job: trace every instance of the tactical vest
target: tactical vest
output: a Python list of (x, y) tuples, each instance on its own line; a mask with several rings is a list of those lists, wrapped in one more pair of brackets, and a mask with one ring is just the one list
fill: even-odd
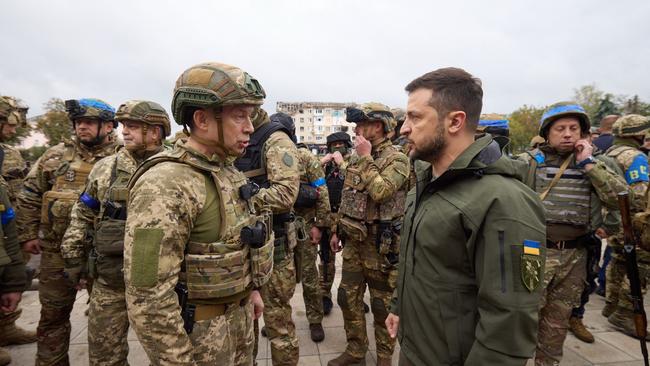
[(95, 263), (95, 270), (97, 275), (106, 285), (124, 287), (123, 270), (123, 258), (127, 203), (128, 197), (128, 183), (132, 172), (128, 172), (118, 168), (121, 154), (117, 153), (113, 161), (108, 188), (105, 194), (105, 200), (101, 204), (101, 212), (95, 224), (95, 233), (93, 243), (96, 254)]
[[(573, 161), (564, 172), (555, 186), (551, 189), (543, 202), (546, 215), (546, 222), (549, 223), (589, 227), (591, 215), (591, 183), (589, 179), (582, 170), (575, 168), (575, 164)], [(541, 193), (545, 191), (557, 173), (560, 169), (559, 165), (555, 166), (546, 165), (546, 157), (542, 151), (536, 150), (528, 153), (532, 156), (535, 165), (534, 174), (534, 188), (537, 193)]]
[(75, 159), (76, 148), (73, 146), (66, 146), (60, 165), (53, 173), (54, 177), (54, 183), (51, 189), (43, 194), (42, 200), (41, 217), (41, 222), (43, 235), (43, 239), (47, 242), (59, 245), (70, 222), (70, 214), (73, 206), (79, 197), (85, 187), (86, 179), (90, 172), (94, 164), (88, 163), (80, 159)]
[(274, 122), (269, 122), (262, 125), (250, 136), (250, 140), (244, 155), (238, 158), (234, 163), (235, 167), (244, 173), (246, 177), (257, 184), (262, 188), (268, 188), (270, 185), (265, 167), (262, 164), (262, 154), (265, 143), (272, 133), (278, 131), (282, 131), (289, 136), (291, 135), (290, 131), (280, 123)]
[[(273, 233), (270, 229), (272, 220), (269, 215), (254, 216), (248, 210), (248, 204), (239, 195), (239, 188), (247, 183), (246, 177), (232, 166), (214, 166), (196, 158), (186, 151), (178, 150), (165, 154), (159, 154), (145, 161), (134, 174), (129, 184), (129, 190), (140, 176), (154, 165), (168, 161), (189, 165), (209, 178), (214, 183), (220, 206), (220, 229), (218, 241), (209, 243), (191, 241), (186, 244), (184, 260), (181, 266), (180, 281), (187, 285), (189, 299), (208, 299), (213, 303), (228, 303), (241, 298), (248, 293), (251, 284), (256, 288), (261, 287), (270, 277), (273, 265)], [(240, 231), (246, 226), (261, 223), (265, 226), (266, 240), (261, 248), (253, 248), (240, 242)], [(199, 215), (208, 214), (204, 212)]]
[[(364, 173), (354, 166), (348, 166), (346, 173), (339, 212), (340, 216), (339, 224), (349, 238), (361, 241), (366, 239), (368, 232), (368, 225), (391, 222), (402, 217), (404, 213), (404, 208), (406, 193), (403, 186), (391, 197), (380, 203), (373, 201), (365, 187), (361, 187), (361, 175)], [(391, 144), (385, 148), (376, 156), (374, 161), (380, 171), (384, 169), (393, 162), (399, 153)]]
[(341, 201), (343, 188), (344, 184), (345, 176), (339, 167), (335, 163), (331, 162), (327, 164), (325, 173), (326, 179), (326, 184), (328, 189), (331, 211), (336, 213), (339, 209)]

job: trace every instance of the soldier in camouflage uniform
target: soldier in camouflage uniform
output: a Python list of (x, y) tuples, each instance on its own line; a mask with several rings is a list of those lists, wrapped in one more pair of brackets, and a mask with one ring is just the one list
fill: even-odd
[[(330, 216), (330, 201), (323, 170), (319, 158), (312, 153), (304, 143), (296, 144), (301, 172), (299, 194), (294, 206), (296, 214), (297, 253), (294, 255), (301, 257), (299, 262), (301, 268), (296, 269), (300, 272), (300, 279), (303, 289), (303, 299), (305, 303), (307, 318), (309, 322), (311, 340), (315, 342), (321, 342), (325, 336), (322, 321), (324, 314), (322, 303), (322, 295), (320, 285), (320, 278), (316, 262), (318, 255), (318, 247), (324, 231), (329, 228)], [(271, 121), (283, 124), (291, 133), (290, 138), (295, 142), (295, 125), (291, 116), (284, 113), (276, 113), (270, 117)]]
[[(613, 130), (614, 141), (612, 146), (607, 150), (606, 154), (615, 159), (623, 172), (626, 181), (629, 185), (632, 193), (630, 200), (632, 214), (644, 212), (646, 205), (646, 195), (649, 181), (648, 172), (648, 157), (640, 149), (644, 142), (645, 135), (650, 131), (650, 122), (648, 118), (640, 115), (632, 114), (621, 117), (614, 123)], [(606, 307), (602, 310), (605, 314), (609, 313), (608, 321), (624, 333), (634, 337), (636, 333), (634, 325), (629, 281), (626, 274), (625, 258), (623, 252), (623, 233), (621, 232), (611, 237), (608, 244), (612, 249), (612, 258), (607, 268)], [(636, 252), (643, 294), (646, 290), (646, 279), (650, 273), (650, 252), (639, 247)]]
[[(331, 134), (327, 136), (326, 140), (329, 153), (321, 158), (321, 163), (324, 167), (332, 218), (337, 215), (341, 202), (341, 196), (343, 188), (345, 176), (345, 170), (350, 156), (352, 145), (349, 133), (340, 131)], [(323, 297), (323, 306), (324, 314), (328, 315), (333, 307), (331, 291), (335, 275), (335, 259), (336, 252), (331, 249), (329, 245), (329, 236), (331, 236), (332, 230), (328, 229), (326, 233), (327, 236), (326, 245), (321, 246), (321, 258), (326, 257), (319, 264), (319, 271), (322, 275), (320, 280)]]
[(18, 213), (19, 239), (23, 244), (24, 249), (31, 252), (42, 248), (39, 282), (39, 297), (42, 307), (37, 333), (38, 341), (36, 365), (68, 365), (68, 350), (70, 334), (70, 317), (77, 291), (64, 275), (64, 264), (60, 249), (62, 238), (68, 226), (72, 207), (82, 193), (87, 176), (95, 163), (105, 157), (114, 153), (117, 145), (115, 132), (114, 108), (99, 99), (66, 100), (66, 110), (72, 122), (75, 134), (73, 139), (50, 148), (38, 159), (25, 180), (24, 188), (18, 198)]
[(235, 162), (235, 166), (246, 174), (248, 178), (259, 186), (261, 190), (250, 200), (257, 210), (270, 210), (273, 214), (273, 230), (275, 235), (274, 252), (274, 266), (271, 278), (261, 291), (265, 306), (264, 318), (265, 328), (262, 332), (267, 334), (270, 342), (273, 365), (296, 365), (299, 357), (298, 340), (295, 330), (290, 302), (295, 290), (296, 282), (296, 271), (294, 253), (297, 243), (292, 207), (298, 196), (300, 171), (298, 154), (294, 143), (289, 136), (291, 132), (280, 123), (271, 122), (266, 111), (260, 109), (253, 120), (254, 132), (244, 155)]
[(548, 141), (538, 148), (521, 156), (528, 164), (526, 184), (539, 194), (546, 210), (547, 238), (547, 254), (544, 283), (544, 294), (541, 304), (537, 347), (535, 361), (536, 365), (558, 365), (562, 356), (563, 345), (567, 332), (572, 309), (580, 304), (580, 296), (584, 288), (587, 264), (587, 249), (596, 246), (600, 248), (600, 240), (595, 238), (590, 223), (595, 212), (594, 205), (602, 203), (607, 209), (615, 209), (617, 205), (617, 193), (628, 190), (623, 179), (601, 161), (592, 157), (593, 147), (585, 138), (589, 133), (589, 119), (581, 106), (571, 102), (560, 102), (549, 107), (543, 115), (539, 134)]
[(15, 322), (21, 314), (21, 310), (16, 308), (28, 280), (25, 274), (25, 267), (17, 237), (14, 215), (15, 195), (16, 191), (12, 189), (21, 185), (25, 167), (19, 152), (14, 148), (4, 142), (14, 134), (18, 125), (26, 122), (26, 108), (20, 108), (12, 97), (0, 97), (0, 165), (2, 169), (2, 178), (0, 178), (0, 214), (2, 221), (0, 237), (4, 238), (0, 246), (0, 296), (6, 305), (0, 309), (0, 365), (8, 365), (11, 361), (9, 353), (1, 347), (8, 345), (31, 343), (36, 341), (36, 332), (29, 332), (16, 326)]
[(335, 224), (337, 230), (329, 242), (333, 249), (338, 249), (339, 235), (344, 238), (342, 278), (338, 293), (337, 300), (343, 312), (344, 322), (348, 344), (345, 352), (329, 362), (328, 366), (349, 365), (363, 361), (368, 348), (368, 340), (362, 301), (366, 285), (370, 288), (371, 303), (370, 307), (373, 312), (378, 365), (390, 365), (396, 341), (388, 335), (385, 323), (391, 299), (396, 285), (399, 248), (399, 230), (404, 211), (405, 189), (409, 175), (409, 158), (395, 148), (386, 136), (395, 127), (395, 121), (389, 108), (379, 103), (367, 103), (358, 108), (347, 108), (347, 121), (356, 123), (355, 151), (347, 167), (341, 204)]
[(124, 274), (127, 309), (130, 322), (152, 365), (252, 365), (253, 319), (261, 315), (263, 304), (258, 290), (268, 279), (272, 269), (273, 235), (270, 229), (270, 215), (256, 212), (251, 202), (252, 187), (232, 163), (246, 148), (253, 129), (250, 118), (256, 107), (262, 104), (265, 93), (256, 79), (237, 67), (213, 62), (191, 66), (177, 79), (172, 104), (172, 112), (175, 120), (189, 130), (187, 139), (180, 139), (172, 150), (155, 155), (139, 166), (129, 182), (129, 198), (124, 247)]
[(154, 102), (134, 100), (120, 105), (115, 119), (123, 124), (122, 134), (125, 146), (116, 153), (96, 163), (88, 176), (84, 192), (72, 209), (70, 224), (63, 238), (61, 249), (68, 278), (79, 289), (83, 287), (86, 268), (90, 269), (88, 276), (93, 279), (93, 288), (90, 303), (88, 325), (89, 365), (126, 365), (128, 352), (127, 332), (128, 328), (123, 271), (124, 232), (128, 192), (127, 187), (128, 181), (138, 165), (147, 158), (163, 151), (162, 142), (171, 132), (169, 118), (163, 107)]

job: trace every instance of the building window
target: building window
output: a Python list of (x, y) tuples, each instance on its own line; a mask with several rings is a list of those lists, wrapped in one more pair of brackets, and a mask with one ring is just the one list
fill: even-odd
[(302, 126), (300, 128), (301, 133), (302, 132), (306, 129)]
[(300, 119), (301, 124), (302, 123), (304, 123), (304, 119), (302, 116)]
[(322, 140), (322, 137), (321, 136), (317, 136), (316, 139), (318, 141)]

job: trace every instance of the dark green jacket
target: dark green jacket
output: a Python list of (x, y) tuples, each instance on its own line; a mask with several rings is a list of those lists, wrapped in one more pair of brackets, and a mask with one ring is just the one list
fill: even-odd
[[(391, 312), (400, 315), (398, 338), (404, 355), (413, 365), (523, 365), (534, 354), (538, 325), (538, 307), (541, 291), (545, 251), (545, 220), (543, 207), (537, 195), (522, 183), (520, 162), (507, 158), (497, 142), (486, 136), (478, 140), (462, 153), (439, 178), (432, 180), (430, 166), (424, 162), (419, 166), (417, 188), (409, 192), (402, 234), (398, 285)], [(525, 239), (540, 244), (539, 255), (523, 255)], [(527, 289), (522, 278), (527, 278), (532, 290)]]

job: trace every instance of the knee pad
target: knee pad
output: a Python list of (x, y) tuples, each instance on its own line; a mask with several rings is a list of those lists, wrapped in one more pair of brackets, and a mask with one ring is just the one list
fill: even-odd
[(349, 310), (349, 305), (347, 297), (347, 294), (344, 288), (340, 287), (339, 286), (337, 293), (337, 302), (339, 306), (340, 306), (342, 310)]
[(371, 309), (376, 323), (384, 324), (384, 322), (387, 317), (388, 313), (383, 301), (381, 299), (377, 298), (373, 298), (371, 302)]

